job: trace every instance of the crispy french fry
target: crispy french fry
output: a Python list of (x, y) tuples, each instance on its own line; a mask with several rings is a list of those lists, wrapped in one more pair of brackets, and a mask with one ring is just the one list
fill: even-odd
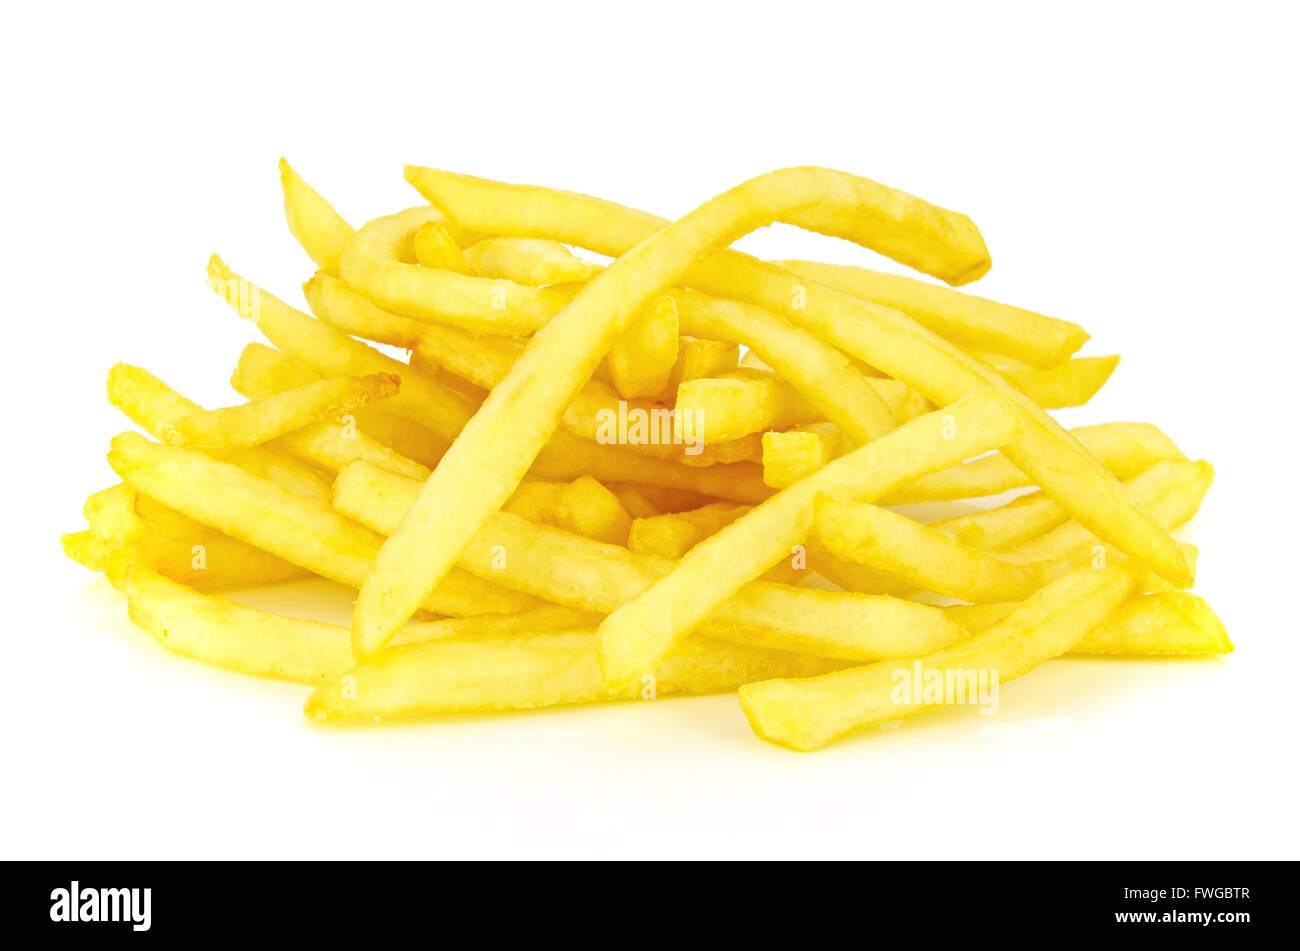
[(1076, 324), (907, 277), (884, 273), (853, 265), (839, 265), (808, 261), (778, 261), (776, 266), (839, 291), (904, 312), (926, 327), (960, 346), (984, 349), (1014, 357), (1036, 367), (1052, 367), (1067, 359), (1087, 341), (1089, 334)]
[(1119, 362), (1119, 355), (1091, 357), (1077, 357), (1049, 369), (1023, 368), (998, 370), (1006, 380), (1042, 407), (1048, 409), (1072, 407), (1084, 405), (1100, 390), (1113, 373)]
[(418, 263), (427, 268), (438, 268), (463, 273), (470, 272), (470, 265), (462, 249), (447, 229), (437, 221), (430, 220), (417, 227), (412, 239), (413, 253)]
[(353, 238), (354, 230), (334, 209), (291, 168), (286, 160), (281, 157), (279, 166), (286, 218), (290, 231), (315, 263), (326, 273), (337, 276), (339, 272), (339, 261), (345, 246)]
[(422, 225), (431, 222), (450, 228), (445, 218), (434, 208), (424, 206), (374, 220), (360, 228), (345, 248), (340, 263), (340, 276), (372, 301), (390, 311), (416, 319), (452, 324), (475, 333), (526, 334), (541, 328), (567, 301), (571, 292), (557, 288), (537, 288), (502, 280), (481, 278), (442, 268), (423, 267), (403, 262), (402, 248)]
[(675, 561), (701, 540), (713, 534), (748, 511), (747, 507), (726, 503), (715, 503), (692, 510), (633, 520), (627, 540), (627, 546), (633, 553), (648, 554)]
[[(335, 472), (350, 460), (363, 459), (412, 477), (424, 478), (441, 457), (450, 443), (419, 423), (396, 416), (371, 404), (355, 411), (356, 432), (350, 423), (319, 423), (293, 434), (289, 434), (272, 444)], [(320, 378), (318, 374), (277, 350), (260, 343), (250, 343), (243, 349), (230, 382), (234, 390), (249, 399), (260, 399)]]
[(329, 721), (370, 720), (390, 716), (529, 709), (579, 703), (656, 698), (662, 696), (724, 692), (750, 680), (780, 671), (782, 676), (812, 675), (842, 666), (835, 661), (694, 637), (666, 659), (650, 680), (621, 689), (610, 689), (601, 678), (594, 637), (586, 633), (554, 644), (531, 638), (510, 644), (466, 641), (439, 641), (390, 648), (347, 672), (348, 679), (319, 687), (308, 699), (304, 711), (308, 717)]
[(678, 343), (678, 355), (669, 376), (668, 388), (673, 391), (683, 382), (704, 377), (720, 376), (737, 369), (740, 354), (739, 343), (691, 336), (682, 336)]
[(786, 489), (690, 550), (668, 576), (609, 616), (600, 627), (602, 668), (612, 684), (626, 683), (645, 673), (676, 642), (743, 585), (786, 556), (807, 537), (816, 495), (841, 490), (858, 499), (872, 499), (923, 471), (937, 468), (1005, 443), (1016, 431), (1017, 417), (1007, 399), (987, 391), (967, 398), (942, 411), (921, 416), (885, 437), (843, 457)]
[(564, 245), (557, 242), (525, 238), (493, 237), (481, 240), (466, 248), (464, 254), (473, 272), (480, 277), (512, 281), (520, 284), (534, 286), (571, 283), (584, 283), (597, 275), (603, 269), (600, 265), (582, 260)]
[(727, 377), (698, 379), (684, 383), (678, 388), (676, 406), (677, 411), (693, 422), (692, 428), (706, 443), (735, 439), (772, 429), (786, 429), (815, 421), (821, 418), (819, 410), (805, 400), (791, 387), (783, 386), (774, 376), (754, 371), (738, 370)]
[(812, 474), (843, 453), (847, 446), (840, 429), (829, 423), (814, 423), (781, 432), (765, 432), (762, 437), (763, 480), (769, 487), (782, 489)]
[[(140, 491), (202, 523), (330, 579), (354, 586), (359, 585), (381, 541), (377, 535), (325, 506), (294, 495), (235, 466), (215, 460), (198, 452), (152, 443), (136, 433), (123, 433), (114, 438), (108, 460), (118, 475)], [(422, 600), (421, 606), (436, 613), (459, 616), (481, 613), (507, 613), (535, 606), (538, 601), (458, 571), (451, 574)]]
[(1069, 650), (1090, 630), (1104, 621), (1129, 594), (1134, 585), (1133, 572), (1114, 567), (1100, 570), (1081, 568), (1043, 588), (984, 633), (904, 665), (892, 660), (802, 680), (776, 679), (740, 687), (740, 704), (755, 733), (764, 740), (800, 751), (816, 750), (838, 738), (877, 723), (896, 719), (947, 703), (986, 704), (994, 676), (998, 686)]
[[(942, 612), (896, 599), (813, 590), (766, 582), (751, 582), (716, 611), (700, 632), (740, 643), (850, 660), (909, 655), (943, 645), (961, 636), (960, 627), (937, 623)], [(461, 564), (480, 576), (576, 608), (604, 615), (641, 593), (672, 570), (673, 561), (649, 555), (640, 555), (502, 512), (492, 516), (462, 555)], [(383, 534), (395, 528), (418, 495), (418, 484), (377, 467), (358, 462), (341, 472), (335, 484), (335, 508)]]
[[(766, 307), (862, 361), (907, 384), (940, 406), (983, 387), (994, 386), (1015, 402), (1026, 422), (1017, 441), (1006, 449), (1007, 456), (1084, 524), (1119, 549), (1144, 561), (1173, 583), (1185, 586), (1191, 573), (1178, 546), (1149, 516), (1125, 498), (1118, 482), (1040, 408), (979, 360), (969, 356), (898, 311), (848, 296), (737, 252), (721, 251), (692, 268), (686, 280), (694, 288)], [(613, 256), (622, 254), (665, 226), (661, 218), (582, 195), (527, 186), (513, 186), (428, 169), (407, 167), (407, 178), (423, 195), (460, 224), (502, 234), (543, 237)], [(919, 267), (954, 284), (953, 277)]]
[(665, 294), (658, 297), (643, 307), (611, 345), (607, 358), (607, 362), (614, 386), (620, 395), (628, 399), (651, 398), (663, 395), (676, 362), (679, 330), (677, 306), (673, 297)]
[(239, 405), (182, 416), (164, 425), (161, 433), (163, 441), (171, 445), (194, 448), (233, 449), (261, 445), (281, 435), (301, 429), (315, 422), (346, 414), (368, 403), (394, 395), (400, 387), (400, 379), (394, 375), (379, 373), (365, 376), (335, 378), (316, 381), (297, 388)]
[[(1033, 484), (1030, 476), (1003, 454), (992, 454), (942, 471), (929, 474), (895, 490), (881, 504), (893, 505), (931, 501), (942, 501), (991, 495)], [(1141, 423), (1110, 423), (1075, 428), (1071, 433), (1117, 480), (1128, 480), (1160, 461), (1186, 459), (1178, 447), (1154, 425)]]
[[(204, 411), (202, 407), (183, 397), (146, 370), (119, 362), (110, 369), (107, 382), (108, 400), (131, 420), (153, 436), (160, 438), (164, 428), (172, 419)], [(206, 453), (214, 458), (229, 462), (265, 478), (302, 497), (327, 503), (330, 496), (329, 483), (316, 471), (275, 450), (265, 447), (251, 447), (237, 450), (211, 450)]]
[[(1056, 503), (1039, 491), (1016, 498), (1004, 505), (969, 515), (956, 517), (930, 523), (931, 528), (940, 531), (973, 548), (999, 550), (1012, 547), (1051, 530), (1068, 520), (1068, 513)], [(1138, 502), (1145, 505), (1166, 486), (1182, 479), (1199, 479), (1200, 465), (1181, 459), (1169, 459), (1155, 464), (1123, 482), (1132, 494), (1136, 489)]]
[(94, 572), (103, 573), (106, 569), (112, 549), (111, 545), (87, 530), (61, 534), (60, 541), (65, 555), (71, 560)]
[[(1119, 607), (1109, 618), (1086, 635), (1071, 648), (1070, 654), (1126, 656), (1167, 656), (1219, 654), (1232, 653), (1234, 647), (1221, 621), (1202, 598), (1187, 592), (1159, 592), (1133, 596)], [(954, 605), (943, 610), (973, 633), (978, 633), (1000, 621), (1017, 606), (1013, 603), (980, 605)]]

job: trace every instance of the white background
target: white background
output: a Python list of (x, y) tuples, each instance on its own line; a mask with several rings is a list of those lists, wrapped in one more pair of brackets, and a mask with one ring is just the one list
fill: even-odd
[[(637, 12), (616, 4), (317, 4), (283, 12), (267, 4), (22, 6), (5, 27), (4, 215), (6, 604), (0, 718), (0, 854), (6, 857), (852, 856), (857, 857), (1297, 857), (1295, 538), (1298, 217), (1294, 13), (1281, 4), (1021, 6), (800, 3), (652, 4)], [(252, 328), (233, 318), (202, 283), (209, 252), (291, 300), (312, 268), (283, 225), (275, 162), (282, 153), (354, 223), (420, 201), (400, 177), (404, 162), (583, 190), (671, 216), (760, 171), (805, 162), (852, 170), (970, 214), (981, 225), (996, 266), (974, 291), (1082, 322), (1094, 335), (1086, 353), (1122, 352), (1119, 373), (1093, 403), (1065, 421), (1152, 420), (1219, 472), (1205, 509), (1183, 536), (1201, 545), (1199, 590), (1221, 613), (1238, 647), (1228, 659), (1190, 662), (1059, 661), (1004, 689), (997, 718), (939, 713), (802, 756), (757, 741), (732, 695), (348, 730), (320, 728), (299, 715), (305, 688), (236, 676), (168, 655), (125, 620), (120, 596), (60, 554), (58, 533), (80, 528), (83, 496), (114, 481), (102, 455), (124, 421), (104, 401), (104, 374), (115, 359), (144, 365), (203, 403), (234, 402), (224, 382)], [(756, 253), (873, 262), (861, 249), (777, 227), (743, 242)]]

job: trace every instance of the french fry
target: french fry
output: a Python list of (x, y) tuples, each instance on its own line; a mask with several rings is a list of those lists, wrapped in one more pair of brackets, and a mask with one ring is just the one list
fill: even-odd
[(1113, 373), (1119, 362), (1119, 355), (1074, 358), (1049, 369), (1021, 368), (997, 370), (1006, 380), (1039, 405), (1046, 409), (1073, 407), (1084, 405), (1100, 390)]
[(672, 295), (661, 295), (650, 302), (632, 319), (622, 334), (614, 339), (606, 359), (614, 386), (620, 395), (627, 399), (652, 398), (664, 394), (677, 358), (678, 338), (678, 310)]
[[(1033, 484), (1030, 476), (1003, 454), (991, 454), (918, 479), (890, 493), (881, 503), (889, 505), (962, 499), (995, 494)], [(1118, 480), (1127, 480), (1164, 460), (1180, 460), (1186, 458), (1178, 447), (1154, 425), (1140, 423), (1110, 423), (1075, 428), (1071, 434)]]
[(773, 262), (780, 268), (837, 290), (905, 313), (932, 331), (963, 347), (985, 349), (1014, 357), (1036, 367), (1045, 368), (1053, 367), (1067, 359), (1087, 341), (1089, 334), (1076, 324), (907, 277), (879, 272), (858, 266), (793, 260)]
[[(906, 664), (888, 661), (801, 680), (775, 679), (740, 687), (740, 704), (755, 733), (766, 741), (800, 751), (817, 750), (836, 739), (878, 723), (897, 719), (947, 703), (979, 704), (978, 674), (984, 673), (986, 686), (996, 675), (998, 686), (1025, 674), (1043, 662), (1069, 651), (1086, 633), (1104, 621), (1129, 594), (1134, 585), (1134, 573), (1118, 567), (1103, 569), (1081, 568), (1041, 589), (986, 632)], [(941, 689), (931, 692), (922, 685), (936, 682)]]
[[(1012, 399), (1026, 422), (1016, 442), (1005, 450), (1009, 459), (1084, 524), (1118, 549), (1143, 560), (1176, 585), (1187, 585), (1190, 571), (1177, 544), (1149, 516), (1125, 498), (1117, 481), (1040, 408), (979, 360), (969, 356), (898, 311), (842, 294), (735, 251), (721, 251), (693, 267), (685, 281), (701, 291), (766, 307), (862, 361), (907, 384), (938, 405), (945, 405), (966, 394), (991, 385)], [(623, 254), (665, 226), (661, 218), (582, 195), (528, 186), (513, 186), (428, 169), (407, 167), (406, 177), (424, 196), (461, 225), (506, 234), (549, 238), (612, 256)], [(953, 284), (982, 269), (941, 271), (904, 261)]]
[(676, 642), (743, 585), (786, 556), (807, 537), (816, 495), (839, 490), (867, 501), (908, 479), (1002, 444), (1016, 432), (1017, 417), (1006, 398), (987, 392), (970, 396), (948, 409), (922, 416), (877, 441), (850, 453), (781, 492), (690, 550), (668, 576), (606, 618), (600, 627), (602, 668), (611, 684), (626, 683), (647, 672)]
[(739, 370), (727, 377), (697, 379), (682, 384), (677, 391), (676, 410), (695, 422), (692, 427), (706, 443), (735, 439), (772, 429), (786, 429), (821, 419), (820, 411), (801, 397), (793, 388), (781, 385), (773, 376), (752, 371)]
[(317, 421), (346, 414), (368, 403), (394, 395), (400, 387), (400, 379), (394, 375), (378, 373), (365, 376), (336, 378), (316, 381), (297, 388), (239, 405), (182, 416), (164, 425), (161, 434), (163, 441), (171, 445), (193, 448), (233, 449), (261, 445), (286, 433), (301, 429)]
[(613, 545), (626, 544), (632, 520), (614, 493), (588, 475), (570, 483), (524, 482), (506, 504), (503, 510)]
[(704, 538), (710, 536), (748, 511), (747, 507), (726, 503), (715, 503), (692, 510), (633, 520), (627, 540), (627, 547), (634, 553), (649, 554), (674, 561)]
[(535, 637), (508, 644), (467, 641), (438, 641), (390, 648), (348, 671), (346, 684), (341, 680), (319, 687), (308, 699), (303, 713), (310, 718), (332, 721), (369, 720), (391, 716), (531, 709), (567, 704), (655, 698), (662, 696), (724, 692), (755, 678), (781, 671), (781, 676), (811, 675), (842, 666), (835, 661), (700, 638), (685, 643), (645, 682), (614, 690), (602, 681), (593, 635), (577, 635), (559, 643), (541, 643)]
[(402, 248), (422, 225), (432, 222), (448, 228), (450, 224), (436, 209), (425, 206), (373, 220), (359, 229), (345, 248), (340, 263), (340, 277), (378, 305), (395, 313), (416, 319), (451, 324), (476, 333), (501, 334), (528, 334), (541, 328), (567, 302), (570, 292), (557, 288), (536, 288), (508, 281), (481, 278), (441, 268), (422, 267), (402, 261)]
[(320, 269), (336, 277), (339, 272), (339, 262), (344, 248), (354, 235), (354, 229), (313, 189), (293, 170), (285, 159), (280, 158), (279, 166), (286, 218), (290, 231)]
[(466, 274), (470, 269), (470, 265), (462, 249), (447, 229), (437, 221), (428, 220), (417, 228), (412, 238), (412, 245), (414, 256), (420, 265), (427, 268), (438, 268)]
[[(366, 405), (355, 413), (356, 433), (349, 424), (321, 423), (282, 438), (276, 443), (295, 455), (311, 458), (320, 466), (335, 472), (352, 459), (364, 459), (411, 477), (425, 478), (450, 443), (417, 422), (396, 416), (378, 407)], [(277, 350), (260, 343), (249, 343), (242, 352), (229, 382), (234, 390), (249, 399), (260, 399), (320, 378), (318, 374)]]
[[(971, 547), (988, 550), (1000, 550), (1012, 547), (1051, 530), (1068, 520), (1068, 513), (1056, 503), (1039, 491), (1016, 498), (1004, 505), (973, 514), (932, 522), (930, 528), (940, 531)], [(1168, 485), (1183, 479), (1200, 480), (1201, 465), (1182, 459), (1171, 459), (1156, 463), (1124, 482), (1130, 493), (1136, 492), (1138, 501), (1145, 505)]]
[[(867, 180), (821, 169), (799, 168), (762, 175), (718, 196), (620, 257), (582, 290), (533, 340), (439, 464), (398, 531), (389, 537), (363, 583), (354, 615), (355, 651), (362, 658), (380, 649), (418, 606), (420, 598), (449, 568), (489, 514), (500, 507), (517, 486), (559, 422), (563, 410), (589, 378), (615, 338), (649, 298), (671, 286), (708, 253), (782, 216), (881, 250), (952, 279), (971, 278), (988, 266), (986, 250), (969, 220)], [(342, 259), (344, 278), (350, 280), (348, 264), (353, 248), (364, 248), (361, 231)]]
[(680, 383), (704, 377), (720, 376), (737, 369), (740, 354), (739, 343), (691, 336), (682, 336), (678, 343), (678, 355), (669, 376), (668, 389), (675, 392)]
[[(850, 660), (909, 655), (937, 647), (963, 636), (959, 626), (941, 623), (942, 611), (896, 599), (822, 591), (765, 582), (751, 582), (723, 604), (700, 630), (710, 636), (751, 645)], [(673, 561), (601, 543), (503, 512), (491, 516), (463, 554), (461, 564), (477, 575), (582, 610), (604, 615), (646, 590), (673, 569)], [(382, 534), (392, 531), (418, 496), (419, 484), (377, 467), (358, 462), (341, 472), (335, 484), (335, 508)]]
[[(1119, 607), (1109, 618), (1086, 635), (1071, 648), (1070, 654), (1125, 656), (1221, 655), (1233, 652), (1234, 647), (1220, 619), (1202, 598), (1187, 592), (1158, 592), (1133, 596)], [(984, 630), (1000, 621), (1017, 606), (1013, 603), (982, 605), (956, 605), (943, 610), (974, 633)]]
[[(198, 452), (153, 443), (136, 433), (123, 433), (114, 438), (108, 460), (119, 476), (140, 491), (202, 523), (327, 578), (357, 587), (380, 546), (380, 537), (329, 508), (294, 495), (235, 466), (215, 460)], [(459, 616), (481, 613), (506, 613), (536, 606), (537, 599), (500, 588), (458, 570), (421, 600), (422, 607), (440, 614)]]
[[(147, 371), (124, 363), (117, 363), (110, 369), (107, 382), (108, 400), (131, 420), (151, 435), (160, 438), (164, 427), (176, 418), (204, 411), (202, 407), (183, 397)], [(304, 498), (327, 502), (330, 496), (329, 483), (316, 471), (269, 447), (252, 447), (243, 449), (223, 451), (213, 450), (206, 453), (214, 458), (235, 464)]]
[(762, 438), (763, 483), (778, 490), (787, 487), (812, 474), (843, 453), (848, 447), (840, 430), (831, 423), (814, 423), (781, 432), (764, 432)]
[(480, 277), (512, 281), (520, 284), (534, 286), (571, 283), (584, 283), (594, 277), (602, 270), (602, 266), (580, 259), (561, 243), (527, 238), (493, 237), (478, 241), (465, 249), (464, 254), (473, 272)]

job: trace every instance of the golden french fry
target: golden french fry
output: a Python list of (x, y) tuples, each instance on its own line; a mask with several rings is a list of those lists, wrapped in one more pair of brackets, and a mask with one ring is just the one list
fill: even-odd
[[(704, 377), (720, 376), (737, 369), (740, 355), (739, 343), (691, 336), (682, 336), (678, 342), (678, 355), (669, 377), (668, 388), (673, 391), (683, 382)], [(680, 323), (680, 305), (678, 311)]]
[(353, 238), (354, 230), (344, 219), (281, 158), (279, 165), (286, 217), (290, 231), (317, 265), (326, 273), (337, 276), (339, 272), (339, 263), (344, 247)]
[[(107, 382), (108, 400), (131, 420), (153, 436), (160, 438), (164, 427), (176, 418), (204, 411), (202, 407), (183, 397), (147, 371), (124, 363), (117, 363), (110, 369)], [(237, 450), (210, 450), (206, 453), (214, 458), (229, 462), (265, 478), (302, 497), (327, 503), (330, 496), (329, 483), (316, 471), (275, 450), (265, 447), (251, 447)]]
[(421, 226), (433, 222), (449, 229), (450, 223), (434, 208), (424, 206), (374, 220), (359, 228), (344, 250), (340, 263), (340, 277), (371, 300), (387, 310), (416, 319), (452, 324), (475, 333), (528, 334), (542, 327), (569, 300), (570, 292), (556, 288), (537, 288), (511, 282), (477, 277), (442, 268), (424, 267), (404, 262), (402, 250)]
[(919, 417), (894, 432), (843, 457), (786, 489), (690, 550), (668, 576), (609, 616), (600, 627), (602, 668), (611, 684), (626, 683), (647, 672), (676, 642), (743, 585), (786, 556), (807, 537), (816, 495), (841, 490), (858, 499), (873, 499), (907, 479), (1001, 445), (1016, 432), (1017, 416), (1007, 399), (988, 391), (973, 395), (944, 410)]
[(904, 312), (924, 326), (961, 346), (983, 349), (1009, 355), (1036, 367), (1052, 367), (1067, 359), (1087, 341), (1089, 334), (1076, 324), (907, 277), (879, 272), (858, 266), (793, 260), (773, 262), (780, 268), (842, 292)]
[[(297, 456), (309, 459), (326, 469), (336, 471), (349, 461), (363, 459), (415, 478), (425, 478), (450, 443), (423, 426), (372, 405), (357, 409), (354, 428), (347, 420), (339, 424), (319, 423), (272, 443)], [(318, 374), (271, 347), (258, 343), (250, 343), (242, 351), (230, 382), (234, 390), (249, 399), (261, 399), (320, 378)]]
[[(153, 443), (136, 433), (123, 433), (113, 439), (108, 461), (120, 477), (142, 492), (202, 523), (323, 576), (357, 587), (381, 544), (379, 536), (328, 507), (294, 495), (235, 466), (215, 460), (198, 452)], [(455, 571), (422, 600), (421, 606), (436, 613), (459, 616), (481, 613), (508, 613), (537, 605), (537, 600)]]
[(575, 255), (565, 246), (557, 242), (525, 238), (493, 237), (478, 241), (465, 249), (464, 255), (474, 273), (481, 277), (506, 280), (529, 286), (540, 286), (553, 284), (584, 283), (597, 275), (603, 269), (600, 265), (585, 261)]
[(661, 295), (646, 305), (631, 321), (621, 335), (614, 339), (606, 359), (614, 386), (620, 395), (628, 399), (660, 397), (666, 390), (677, 356), (679, 330), (677, 305), (672, 295)]
[[(973, 548), (999, 550), (1012, 547), (1051, 530), (1068, 520), (1068, 513), (1056, 503), (1039, 491), (1016, 498), (1004, 505), (969, 515), (955, 517), (930, 523), (930, 528), (940, 531)], [(1169, 485), (1184, 479), (1200, 480), (1201, 465), (1180, 458), (1155, 463), (1131, 478), (1124, 479), (1125, 485), (1140, 504), (1146, 505)]]
[(791, 387), (781, 385), (773, 375), (749, 370), (738, 370), (726, 377), (697, 379), (680, 384), (677, 392), (676, 409), (692, 422), (691, 427), (706, 443), (735, 439), (772, 429), (786, 429), (815, 421), (821, 418), (819, 410), (808, 402)]
[(831, 423), (814, 423), (781, 432), (764, 432), (762, 438), (763, 480), (769, 487), (780, 489), (789, 486), (812, 474), (843, 453), (848, 447), (840, 430)]
[(412, 238), (413, 253), (418, 263), (427, 268), (438, 268), (463, 273), (470, 271), (470, 265), (458, 242), (443, 225), (436, 221), (428, 220), (417, 228)]
[[(1194, 654), (1228, 654), (1235, 649), (1221, 621), (1202, 598), (1187, 592), (1157, 592), (1133, 596), (1125, 602), (1105, 621), (1093, 629), (1071, 648), (1070, 654), (1126, 656), (1174, 656)], [(980, 605), (956, 605), (943, 610), (975, 634), (1000, 621), (1017, 606), (1012, 603)]]
[[(848, 296), (742, 254), (723, 250), (693, 267), (685, 281), (699, 290), (764, 306), (882, 372), (909, 385), (936, 404), (945, 405), (970, 392), (992, 385), (1014, 402), (1026, 421), (1016, 442), (1005, 450), (1009, 459), (1082, 522), (1115, 547), (1146, 562), (1174, 584), (1185, 585), (1191, 574), (1177, 545), (1156, 523), (1125, 497), (1117, 481), (1040, 408), (991, 369), (896, 310)], [(513, 186), (427, 169), (407, 167), (407, 178), (423, 195), (460, 224), (502, 234), (545, 237), (613, 256), (623, 254), (666, 224), (658, 217), (578, 194), (525, 186)], [(920, 268), (953, 283), (951, 276)]]
[(701, 638), (684, 643), (644, 682), (613, 690), (602, 681), (593, 635), (577, 633), (557, 643), (530, 637), (514, 643), (438, 641), (389, 648), (348, 671), (346, 677), (316, 689), (306, 702), (305, 715), (326, 721), (371, 720), (388, 716), (530, 709), (566, 704), (654, 698), (671, 695), (715, 693), (730, 690), (749, 680), (779, 672), (781, 676), (813, 675), (842, 666), (834, 661)]
[(182, 416), (163, 426), (161, 435), (164, 442), (181, 447), (231, 449), (261, 445), (281, 435), (301, 429), (315, 422), (349, 413), (365, 404), (392, 396), (400, 388), (400, 379), (394, 375), (378, 373), (365, 376), (332, 378), (308, 383), (300, 387), (240, 405)]
[(1105, 620), (1128, 595), (1135, 584), (1133, 572), (1114, 567), (1100, 570), (1081, 568), (1043, 588), (984, 633), (911, 662), (886, 661), (802, 680), (774, 679), (740, 687), (740, 704), (755, 733), (764, 740), (800, 751), (816, 750), (838, 738), (877, 723), (893, 720), (945, 704), (988, 704), (993, 690), (1052, 658), (1067, 652), (1090, 630)]
[(1119, 362), (1119, 355), (1092, 357), (1078, 357), (1047, 369), (1021, 368), (997, 370), (1006, 380), (1042, 407), (1048, 409), (1080, 406), (1088, 402), (1101, 388), (1113, 373)]
[[(995, 494), (1033, 484), (1029, 475), (1003, 454), (993, 454), (942, 471), (929, 474), (891, 492), (881, 503), (889, 505), (962, 499)], [(1075, 428), (1071, 434), (1118, 480), (1127, 480), (1164, 460), (1181, 460), (1186, 458), (1178, 447), (1154, 425), (1141, 423), (1110, 423)]]
[(747, 507), (726, 503), (714, 503), (697, 509), (632, 520), (626, 546), (634, 553), (649, 554), (675, 561), (701, 540), (713, 534), (748, 511)]

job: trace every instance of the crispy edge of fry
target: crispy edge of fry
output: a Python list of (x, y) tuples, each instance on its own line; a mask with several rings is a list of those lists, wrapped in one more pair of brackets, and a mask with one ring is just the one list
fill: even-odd
[(1077, 324), (903, 276), (884, 273), (853, 265), (838, 265), (811, 261), (787, 260), (772, 262), (775, 266), (832, 288), (906, 313), (931, 330), (964, 347), (975, 347), (1009, 355), (1038, 367), (1052, 367), (1069, 358), (1090, 338), (1087, 332)]
[(236, 449), (259, 445), (317, 422), (347, 414), (369, 403), (388, 398), (400, 389), (400, 378), (393, 374), (376, 373), (363, 376), (338, 377), (310, 382), (296, 388), (234, 406), (200, 412), (175, 419), (163, 427), (161, 439), (171, 445), (192, 448)]
[(1120, 362), (1119, 355), (1075, 357), (1051, 368), (999, 369), (1006, 380), (1045, 409), (1076, 407), (1086, 404), (1107, 382)]
[(537, 288), (511, 282), (477, 277), (442, 268), (423, 267), (403, 262), (400, 250), (420, 226), (431, 221), (448, 228), (451, 224), (435, 207), (422, 206), (373, 220), (359, 228), (345, 248), (340, 261), (340, 277), (377, 304), (396, 313), (415, 319), (452, 324), (474, 333), (527, 334), (542, 328), (567, 302), (571, 293), (559, 288)]
[(295, 172), (282, 157), (279, 161), (280, 180), (284, 198), (284, 209), (289, 230), (316, 265), (329, 274), (338, 276), (339, 264), (343, 250), (354, 235), (354, 229), (335, 211), (333, 207)]
[(881, 722), (893, 720), (945, 703), (980, 702), (978, 694), (972, 701), (970, 679), (964, 677), (950, 699), (945, 693), (936, 701), (920, 688), (929, 671), (937, 671), (946, 688), (950, 673), (986, 672), (986, 684), (996, 671), (999, 686), (1066, 652), (1090, 630), (1105, 620), (1131, 592), (1135, 581), (1132, 571), (1112, 567), (1104, 569), (1081, 568), (1045, 587), (1015, 608), (1007, 617), (983, 633), (911, 662), (887, 661), (803, 680), (780, 679), (744, 685), (739, 691), (740, 705), (754, 732), (763, 740), (799, 751), (814, 751), (841, 737)]
[(470, 266), (460, 246), (450, 232), (439, 221), (427, 220), (417, 228), (412, 237), (413, 252), (417, 262), (422, 266), (428, 268), (438, 268), (463, 273), (470, 271)]

